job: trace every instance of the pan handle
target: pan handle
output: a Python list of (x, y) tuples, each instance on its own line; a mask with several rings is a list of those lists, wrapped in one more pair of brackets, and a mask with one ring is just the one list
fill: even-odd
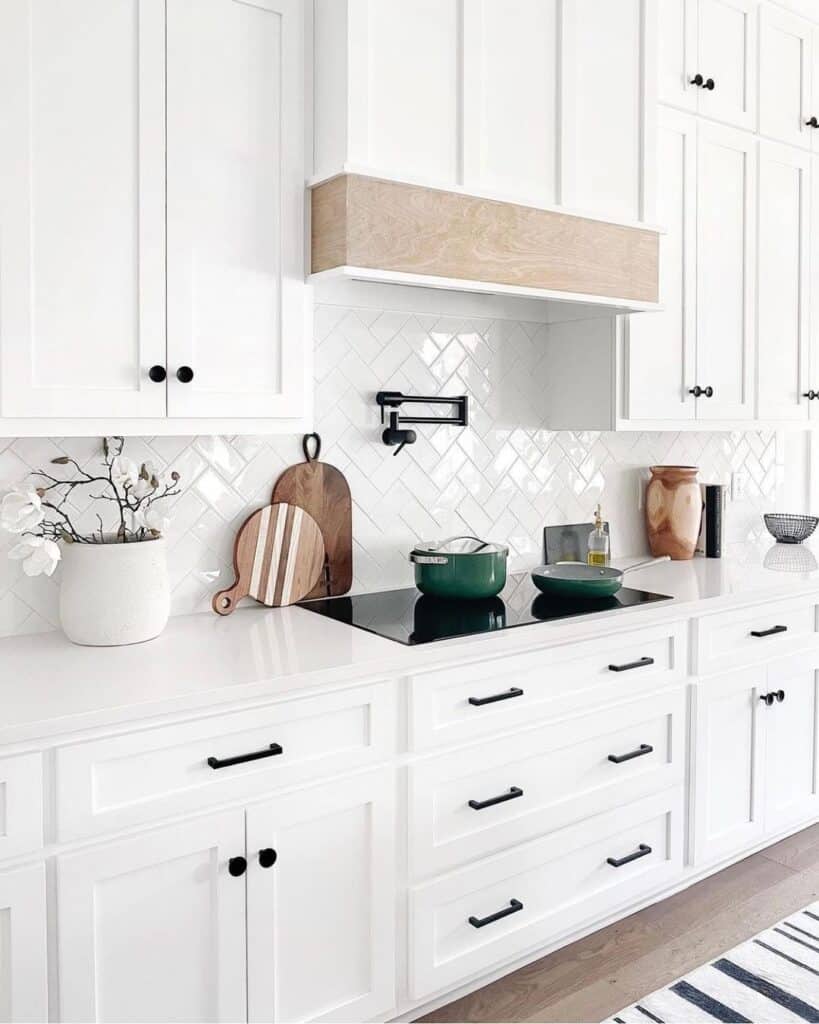
[(622, 574), (624, 575), (638, 569), (644, 568), (653, 565), (671, 560), (669, 555), (665, 555), (650, 559), (641, 561), (622, 570)]
[[(318, 460), (321, 449), (321, 440), (320, 436), (317, 432), (313, 432), (303, 435), (302, 446), (306, 462), (310, 463)], [(309, 442), (312, 440), (315, 446), (314, 454), (310, 454)]]

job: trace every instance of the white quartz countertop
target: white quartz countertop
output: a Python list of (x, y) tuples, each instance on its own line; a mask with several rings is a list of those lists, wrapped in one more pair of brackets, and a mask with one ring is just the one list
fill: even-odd
[[(627, 575), (627, 585), (672, 596), (672, 601), (515, 628), (484, 635), (408, 647), (294, 607), (278, 609), (247, 607), (226, 618), (200, 615), (173, 618), (162, 636), (146, 644), (115, 648), (88, 648), (71, 645), (60, 632), (0, 640), (0, 743), (28, 743), (59, 734), (218, 707), (225, 704), (265, 700), (367, 679), (395, 677), (459, 660), (480, 659), (545, 645), (565, 643), (624, 628), (716, 611), (720, 608), (819, 591), (819, 570), (803, 571), (813, 557), (809, 547), (788, 548), (778, 545), (766, 557), (767, 564), (782, 561), (789, 569), (767, 569), (761, 558), (737, 561), (698, 558), (687, 562), (665, 562)], [(624, 558), (621, 568), (637, 560)]]

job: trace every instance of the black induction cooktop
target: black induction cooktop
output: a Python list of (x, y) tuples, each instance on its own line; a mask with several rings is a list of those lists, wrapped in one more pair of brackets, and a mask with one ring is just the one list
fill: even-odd
[(499, 596), (484, 600), (450, 601), (422, 595), (415, 587), (404, 589), (309, 601), (301, 604), (302, 608), (407, 645), (414, 645), (578, 616), (595, 612), (614, 610), (672, 599), (668, 596), (623, 587), (614, 597), (573, 599), (548, 597), (537, 590), (528, 573), (510, 574), (506, 586)]

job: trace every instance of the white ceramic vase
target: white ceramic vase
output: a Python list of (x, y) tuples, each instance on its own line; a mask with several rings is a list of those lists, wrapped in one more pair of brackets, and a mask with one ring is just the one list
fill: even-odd
[(62, 628), (69, 639), (76, 644), (96, 646), (113, 646), (139, 643), (159, 636), (167, 623), (170, 607), (170, 592), (164, 539), (158, 538), (148, 541), (122, 543), (62, 544), (60, 615)]

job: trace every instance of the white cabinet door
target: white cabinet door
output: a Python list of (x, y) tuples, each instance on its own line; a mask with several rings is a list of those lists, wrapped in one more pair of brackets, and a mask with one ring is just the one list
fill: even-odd
[(762, 135), (793, 145), (811, 147), (813, 130), (807, 122), (810, 118), (811, 82), (813, 55), (813, 29), (809, 22), (779, 8), (765, 4), (760, 11), (759, 65), (759, 130)]
[(394, 777), (384, 769), (286, 796), (247, 809), (248, 864), (248, 1019), (257, 1022), (290, 1022), (310, 1020), (359, 1021), (389, 1016), (395, 1000), (394, 956), (395, 924)]
[(693, 686), (693, 723), (695, 734), (693, 769), (693, 804), (692, 857), (695, 864), (718, 859), (749, 846), (763, 837), (763, 803), (762, 796), (764, 735), (760, 715), (769, 710), (760, 700), (765, 690), (765, 669), (744, 669), (727, 675), (704, 677)]
[(713, 396), (697, 398), (697, 419), (749, 419), (753, 417), (754, 300), (756, 160), (754, 136), (714, 124), (700, 123), (698, 136), (697, 299), (697, 386), (713, 389)]
[(698, 109), (700, 89), (690, 81), (697, 72), (698, 59), (698, 0), (659, 0), (658, 9), (658, 84), (659, 98), (662, 102), (694, 112)]
[(803, 420), (808, 418), (809, 400), (803, 396), (808, 389), (810, 217), (810, 153), (771, 142), (759, 141), (757, 319), (757, 416), (764, 419)]
[(804, 391), (815, 396), (809, 400), (810, 419), (819, 419), (819, 156), (813, 155), (811, 162), (811, 227), (810, 234), (811, 248), (810, 271), (810, 293), (813, 300), (810, 305), (810, 346), (808, 374)]
[(815, 28), (812, 33), (811, 48), (812, 59), (810, 73), (811, 88), (809, 105), (805, 116), (805, 127), (810, 135), (813, 152), (819, 152), (819, 28)]
[(42, 864), (0, 873), (0, 1021), (18, 1024), (48, 1020), (47, 975), (47, 953), (45, 869)]
[(57, 857), (58, 909), (58, 963), (60, 983), (61, 1019), (68, 1021), (237, 1021), (246, 1019), (246, 939), (245, 924), (246, 876), (231, 876), (228, 860), (245, 855), (244, 811), (232, 810)]
[(164, 187), (165, 131), (164, 57), (165, 41), (164, 0), (5, 0), (0, 6), (0, 122), (3, 126), (3, 154), (0, 165), (0, 412), (5, 417), (164, 416), (166, 407), (165, 385), (148, 379), (150, 366), (165, 364)]
[(517, 0), (512, 6), (505, 0), (463, 0), (463, 184), (467, 189), (501, 194), (517, 200), (553, 204), (557, 202), (558, 116), (557, 108), (559, 52), (558, 0)]
[(656, 104), (654, 56), (656, 48), (655, 6), (647, 0), (573, 0), (562, 5), (561, 32), (561, 201), (564, 205), (615, 219), (635, 221), (647, 216), (653, 219), (653, 132)]
[(800, 665), (795, 658), (795, 664), (771, 668), (768, 673), (767, 692), (774, 694), (774, 703), (770, 706), (760, 703), (760, 713), (765, 719), (765, 826), (767, 834), (774, 835), (797, 823), (816, 818), (819, 811), (819, 781), (817, 761), (817, 740), (819, 736), (819, 674), (813, 665)]
[(658, 219), (666, 231), (660, 238), (660, 312), (633, 316), (628, 319), (628, 375), (627, 414), (630, 419), (671, 420), (691, 420), (695, 417), (696, 401), (688, 392), (695, 382), (696, 317), (695, 285), (696, 279), (696, 119), (665, 107), (660, 112), (658, 131), (659, 170), (658, 179)]
[(703, 77), (705, 86), (697, 88), (699, 114), (751, 130), (756, 127), (757, 53), (757, 0), (699, 0), (698, 19), (698, 62), (689, 79), (698, 74)]
[(173, 417), (282, 417), (302, 415), (305, 385), (304, 336), (304, 272), (303, 5), (293, 0), (167, 0), (167, 136), (168, 412)]

